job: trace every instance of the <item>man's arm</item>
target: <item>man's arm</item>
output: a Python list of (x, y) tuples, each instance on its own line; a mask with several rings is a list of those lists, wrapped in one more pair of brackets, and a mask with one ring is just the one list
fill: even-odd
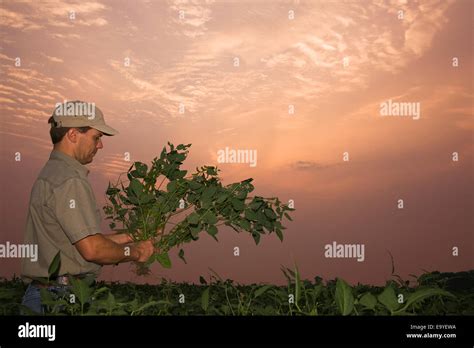
[(153, 253), (154, 249), (153, 243), (149, 240), (126, 245), (120, 245), (105, 237), (101, 234), (95, 234), (82, 239), (74, 244), (79, 252), (85, 260), (103, 265), (114, 264), (131, 261), (146, 262)]
[(116, 243), (121, 245), (131, 243), (133, 242), (133, 239), (129, 234), (125, 233), (116, 233), (112, 234), (103, 234), (104, 237)]

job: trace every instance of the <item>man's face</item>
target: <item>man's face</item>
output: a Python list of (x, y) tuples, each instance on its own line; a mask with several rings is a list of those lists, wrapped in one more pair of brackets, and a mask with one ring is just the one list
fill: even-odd
[(93, 128), (84, 133), (77, 132), (78, 140), (76, 150), (76, 158), (80, 163), (84, 165), (92, 162), (93, 158), (99, 149), (103, 149), (103, 145), (101, 139), (103, 133)]

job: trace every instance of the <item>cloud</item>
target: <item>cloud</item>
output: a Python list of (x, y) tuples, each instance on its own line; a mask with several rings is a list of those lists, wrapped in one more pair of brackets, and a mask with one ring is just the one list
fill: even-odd
[(63, 59), (47, 55), (43, 53), (42, 52), (42, 56), (49, 60), (50, 62), (59, 63), (63, 63), (64, 61)]
[[(110, 180), (115, 184), (118, 179), (120, 174), (125, 173), (129, 169), (133, 162), (125, 161), (123, 154), (105, 154), (99, 153), (94, 160), (89, 166), (90, 170), (101, 174), (106, 178)], [(122, 174), (121, 179), (125, 182), (128, 178)]]
[(221, 129), (216, 131), (216, 134), (221, 135), (219, 134), (228, 133), (236, 129), (235, 127), (228, 127), (230, 128)]
[(169, 15), (171, 19), (170, 27), (178, 34), (183, 35), (189, 38), (194, 39), (205, 34), (208, 30), (206, 25), (212, 18), (212, 11), (210, 7), (214, 1), (196, 1), (178, 0), (169, 2)]
[[(9, 10), (5, 8), (0, 8), (0, 26), (16, 29), (23, 30), (38, 30), (44, 27), (40, 25), (33, 22), (35, 21), (29, 19), (29, 16), (24, 14)], [(2, 7), (6, 3), (2, 2)]]
[[(332, 2), (322, 8), (310, 2), (295, 4), (296, 20), (286, 19), (287, 5), (265, 6), (259, 3), (251, 6), (237, 3), (228, 4), (225, 8), (211, 1), (176, 1), (165, 3), (148, 2), (131, 12), (121, 7), (90, 1), (82, 3), (60, 1), (54, 5), (48, 2), (44, 7), (32, 2), (21, 9), (12, 2), (5, 6), (13, 32), (36, 24), (43, 28), (38, 31), (49, 34), (51, 46), (56, 48), (42, 55), (52, 63), (62, 63), (62, 69), (50, 74), (30, 56), (31, 65), (21, 71), (12, 68), (11, 54), (7, 55), (5, 86), (15, 86), (15, 96), (5, 93), (4, 98), (26, 102), (25, 95), (33, 98), (47, 110), (46, 105), (65, 96), (90, 92), (94, 96), (98, 93), (105, 99), (110, 98), (129, 110), (154, 110), (149, 116), (164, 122), (180, 117), (179, 111), (180, 105), (184, 106), (187, 117), (192, 121), (211, 115), (221, 115), (227, 105), (251, 106), (262, 113), (273, 114), (293, 103), (301, 111), (301, 105), (328, 99), (336, 93), (356, 93), (367, 88), (375, 76), (397, 74), (430, 48), (433, 36), (447, 24), (442, 18), (452, 2), (401, 3), (398, 7), (381, 0), (362, 4), (355, 2), (344, 3)], [(246, 113), (245, 107), (237, 107), (235, 114), (224, 114), (229, 119), (250, 119), (255, 116)], [(100, 32), (111, 40), (89, 36), (90, 27), (101, 27)], [(402, 20), (397, 19), (397, 7), (404, 10), (407, 16)], [(84, 50), (84, 59), (71, 59), (71, 52), (79, 54)], [(127, 67), (122, 63), (125, 56), (131, 58), (131, 65)], [(71, 21), (68, 17), (69, 11), (75, 11), (76, 18)], [(239, 67), (233, 66), (234, 57), (240, 57)], [(285, 127), (278, 121), (274, 121), (270, 127)], [(35, 92), (29, 88), (31, 80), (37, 84)], [(342, 63), (346, 57), (349, 63), (347, 67)], [(126, 120), (120, 111), (116, 115)]]
[[(34, 148), (36, 149), (41, 148), (47, 150), (51, 150), (52, 148), (52, 144), (45, 139), (34, 136), (27, 134), (19, 133), (10, 131), (6, 131), (0, 130), (0, 134), (3, 134), (3, 136), (8, 136), (21, 139), (26, 139), (29, 141), (34, 143)], [(21, 140), (19, 142), (23, 143), (25, 141)], [(34, 156), (35, 152), (35, 151), (31, 152)]]
[[(3, 54), (0, 58), (0, 68), (3, 74), (0, 84), (0, 95), (14, 103), (8, 103), (9, 108), (5, 103), (0, 103), (0, 112), (15, 115), (15, 118), (24, 122), (24, 126), (27, 127), (47, 119), (53, 108), (55, 103), (65, 99), (64, 95), (58, 91), (59, 81), (56, 81), (44, 72), (31, 68), (27, 68), (22, 66), (16, 67), (12, 64), (13, 58)], [(48, 56), (47, 60), (58, 60), (59, 58)]]
[(75, 2), (61, 1), (29, 2), (22, 2), (21, 5), (7, 1), (2, 3), (2, 9), (0, 9), (0, 16), (2, 19), (0, 25), (10, 28), (20, 30), (35, 31), (47, 28), (72, 28), (77, 25), (86, 27), (95, 26), (101, 27), (107, 25), (108, 21), (102, 17), (98, 17), (99, 13), (103, 12), (106, 8), (104, 4), (97, 2)]
[(312, 170), (318, 170), (330, 167), (327, 165), (323, 165), (319, 163), (311, 161), (303, 161), (299, 160), (301, 161), (297, 161), (290, 164), (290, 167), (296, 170), (301, 170), (305, 171)]
[(434, 35), (447, 23), (447, 19), (445, 13), (448, 8), (453, 4), (453, 0), (449, 0), (445, 1), (430, 1), (424, 2), (417, 7), (418, 13), (406, 24), (404, 49), (412, 52), (418, 57), (422, 55), (431, 45)]
[(461, 86), (453, 84), (448, 84), (444, 85), (419, 85), (410, 87), (400, 94), (388, 94), (383, 96), (379, 99), (365, 104), (341, 118), (342, 122), (366, 120), (374, 120), (380, 118), (380, 103), (390, 100), (400, 102), (419, 102), (421, 110), (421, 119), (426, 120), (440, 120), (447, 117), (456, 121), (455, 124), (461, 128), (468, 129), (472, 128), (474, 124), (472, 120), (472, 101), (474, 98), (474, 93)]

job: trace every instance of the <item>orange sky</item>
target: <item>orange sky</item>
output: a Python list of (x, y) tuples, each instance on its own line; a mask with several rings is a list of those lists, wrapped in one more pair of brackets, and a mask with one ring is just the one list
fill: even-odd
[[(397, 272), (405, 277), (428, 270), (455, 271), (473, 269), (473, 99), (472, 2), (467, 0), (447, 1), (311, 1), (129, 1), (80, 2), (70, 1), (3, 1), (0, 5), (0, 114), (1, 242), (21, 243), (31, 186), (51, 151), (47, 120), (57, 102), (78, 99), (93, 102), (103, 110), (107, 121), (122, 134), (104, 139), (104, 146), (90, 166), (90, 180), (102, 207), (107, 183), (131, 165), (124, 160), (124, 152), (130, 152), (132, 160), (151, 161), (167, 142), (193, 144), (186, 168), (192, 170), (198, 165), (217, 164), (217, 151), (226, 148), (258, 150), (258, 161), (255, 169), (247, 164), (219, 164), (226, 184), (253, 176), (258, 194), (295, 200), (294, 222), (289, 223), (283, 244), (273, 235), (263, 239), (258, 247), (249, 236), (226, 230), (220, 231), (220, 244), (205, 235), (197, 242), (185, 246), (187, 266), (173, 256), (174, 266), (170, 271), (155, 267), (153, 277), (141, 279), (129, 272), (130, 265), (103, 268), (103, 278), (152, 282), (164, 276), (173, 280), (196, 282), (212, 268), (223, 277), (242, 282), (285, 282), (279, 265), (291, 266), (295, 261), (304, 277), (345, 278), (351, 283), (364, 282), (382, 284), (390, 277), (391, 265), (387, 250), (394, 255)], [(332, 242), (365, 244), (365, 260), (324, 258), (324, 245)], [(386, 101), (420, 103), (420, 118), (380, 115), (380, 105)], [(16, 259), (0, 259), (0, 277), (19, 273), (21, 263)], [(233, 246), (240, 246), (241, 256), (233, 257)], [(397, 210), (397, 201), (404, 198), (405, 209)], [(452, 162), (452, 152), (458, 152), (460, 161)], [(459, 256), (452, 256), (452, 247), (459, 247)], [(13, 160), (17, 151), (23, 156), (20, 162)], [(343, 161), (343, 152), (349, 152), (349, 161)]]

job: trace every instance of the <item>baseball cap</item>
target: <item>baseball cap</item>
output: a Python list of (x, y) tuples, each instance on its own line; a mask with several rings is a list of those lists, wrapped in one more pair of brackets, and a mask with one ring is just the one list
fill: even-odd
[(109, 136), (117, 135), (119, 132), (105, 123), (104, 115), (100, 109), (94, 105), (96, 103), (91, 103), (75, 100), (77, 101), (65, 101), (62, 103), (57, 103), (52, 115), (53, 121), (51, 126), (56, 128), (63, 127), (84, 127), (89, 126)]

